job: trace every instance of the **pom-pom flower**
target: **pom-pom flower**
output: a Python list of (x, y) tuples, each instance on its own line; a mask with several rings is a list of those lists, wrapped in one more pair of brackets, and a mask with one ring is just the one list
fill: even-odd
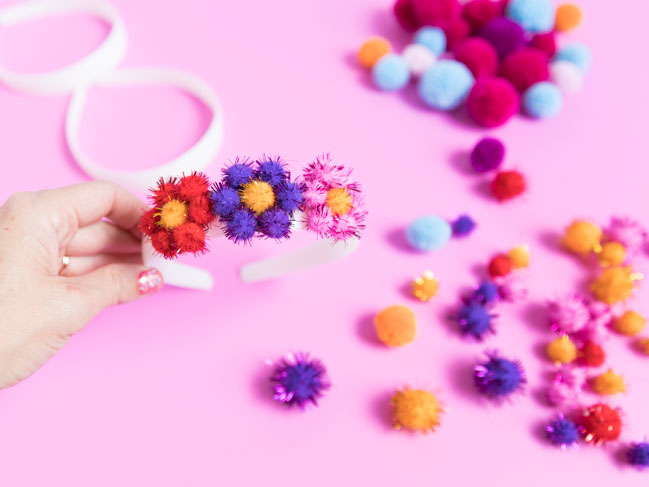
[(209, 224), (213, 219), (211, 204), (208, 191), (209, 182), (206, 176), (200, 173), (193, 173), (180, 178), (160, 179), (156, 188), (151, 189), (152, 193), (150, 197), (153, 207), (142, 216), (139, 226), (143, 234), (150, 237), (153, 248), (165, 257), (170, 259), (184, 253), (200, 253), (206, 251), (205, 234)]
[(632, 465), (642, 469), (649, 468), (649, 442), (643, 441), (644, 442), (634, 443), (630, 446), (626, 452), (626, 457), (629, 463)]
[(351, 179), (351, 170), (335, 164), (328, 154), (318, 158), (305, 169), (303, 174), (305, 187), (304, 198), (304, 223), (306, 228), (321, 237), (342, 241), (352, 238), (360, 238), (360, 234), (364, 227), (366, 212), (363, 208), (360, 185)]
[(494, 317), (484, 305), (475, 301), (469, 301), (460, 308), (457, 313), (457, 321), (460, 326), (461, 331), (464, 335), (468, 335), (478, 340), (482, 340), (487, 333), (495, 333), (492, 325)]
[(290, 180), (290, 174), (280, 158), (264, 157), (253, 163), (239, 159), (223, 170), (223, 180), (213, 187), (212, 200), (214, 214), (220, 218), (226, 236), (236, 242), (248, 242), (256, 235), (276, 239), (289, 238), (293, 214), (302, 205), (302, 188), (300, 184)]
[(419, 431), (425, 433), (433, 431), (440, 425), (439, 418), (443, 411), (436, 396), (427, 390), (403, 388), (405, 389), (395, 392), (391, 400), (393, 424), (396, 430), (404, 428), (411, 431)]
[(597, 393), (601, 395), (612, 395), (627, 391), (626, 390), (626, 386), (623, 377), (609, 369), (608, 371), (591, 379), (591, 388)]
[(617, 440), (621, 434), (622, 426), (622, 421), (618, 411), (605, 404), (599, 403), (585, 409), (579, 416), (577, 423), (580, 433), (586, 442), (599, 446), (606, 442)]
[(563, 416), (561, 413), (558, 418), (548, 423), (545, 428), (547, 437), (551, 444), (558, 446), (563, 450), (571, 446), (576, 446), (579, 439), (579, 432), (576, 424)]
[(526, 381), (524, 370), (519, 362), (501, 357), (497, 352), (489, 352), (487, 361), (474, 366), (474, 383), (480, 393), (492, 399), (501, 400), (522, 389)]
[(295, 354), (289, 354), (277, 363), (270, 379), (274, 392), (273, 399), (289, 406), (295, 405), (303, 409), (309, 404), (317, 405), (317, 401), (321, 398), (326, 390), (330, 388), (330, 384), (325, 366), (319, 360), (310, 358), (306, 353), (299, 352)]
[(553, 300), (548, 303), (548, 318), (551, 329), (556, 332), (571, 334), (579, 332), (585, 329), (589, 323), (591, 317), (589, 308), (588, 308), (586, 299), (578, 293), (573, 293), (561, 296)]
[(632, 257), (641, 252), (647, 246), (648, 232), (636, 221), (627, 217), (613, 217), (609, 225), (605, 230), (606, 240), (617, 242), (623, 245), (628, 255)]

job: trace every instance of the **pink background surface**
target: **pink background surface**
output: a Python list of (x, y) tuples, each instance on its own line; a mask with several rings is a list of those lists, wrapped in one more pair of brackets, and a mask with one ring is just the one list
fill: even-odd
[[(367, 35), (384, 34), (401, 47), (409, 40), (392, 19), (389, 0), (290, 0), (238, 2), (116, 0), (131, 36), (125, 66), (165, 66), (186, 69), (206, 79), (221, 96), (226, 117), (224, 146), (208, 173), (216, 177), (225, 161), (239, 154), (281, 153), (298, 168), (325, 150), (355, 169), (365, 188), (371, 214), (360, 251), (346, 261), (272, 282), (246, 286), (236, 278), (240, 264), (281, 251), (277, 244), (261, 242), (248, 249), (219, 240), (201, 262), (217, 276), (216, 288), (208, 294), (169, 288), (149, 299), (102, 313), (33, 378), (0, 394), (2, 486), (239, 485), (439, 485), (600, 485), (621, 480), (625, 486), (646, 485), (648, 476), (620, 464), (620, 447), (649, 433), (649, 361), (631, 351), (629, 340), (614, 336), (606, 344), (611, 364), (627, 377), (629, 393), (611, 401), (625, 410), (623, 442), (608, 448), (563, 452), (544, 444), (541, 425), (556, 413), (538, 399), (551, 368), (540, 353), (549, 336), (541, 307), (548, 297), (583, 286), (589, 271), (556, 248), (557, 233), (575, 217), (589, 217), (604, 224), (612, 214), (629, 214), (649, 225), (646, 212), (649, 152), (645, 114), (649, 109), (646, 56), (648, 3), (635, 1), (613, 9), (608, 1), (581, 0), (587, 20), (572, 37), (590, 44), (595, 60), (583, 92), (567, 97), (564, 112), (552, 121), (537, 123), (519, 117), (495, 133), (508, 144), (507, 166), (521, 169), (529, 176), (530, 192), (511, 204), (499, 205), (485, 195), (485, 181), (468, 173), (466, 152), (484, 132), (453, 116), (433, 113), (419, 106), (412, 92), (385, 95), (370, 88), (367, 75), (354, 64), (354, 50)], [(155, 88), (93, 91), (86, 114), (83, 137), (85, 149), (105, 165), (117, 168), (150, 167), (185, 150), (207, 125), (209, 114), (200, 104), (172, 90)], [(86, 180), (67, 152), (61, 130), (67, 97), (37, 97), (0, 89), (0, 157), (4, 170), (0, 183), (0, 201), (13, 192), (59, 186)], [(462, 291), (477, 282), (479, 269), (491, 255), (526, 242), (533, 251), (529, 301), (502, 308), (498, 334), (483, 344), (464, 342), (443, 319)], [(36, 71), (60, 66), (90, 51), (105, 35), (106, 25), (81, 16), (29, 24), (0, 33), (0, 62), (17, 69)], [(304, 413), (284, 409), (270, 400), (265, 361), (293, 350), (308, 350), (327, 364), (334, 386), (318, 410)], [(471, 386), (470, 368), (484, 349), (496, 347), (521, 359), (529, 375), (528, 393), (499, 408), (480, 399)], [(424, 436), (394, 431), (389, 425), (387, 403), (394, 389), (408, 384), (438, 391), (448, 410), (437, 434)], [(399, 235), (411, 218), (429, 213), (451, 218), (467, 210), (481, 225), (469, 240), (453, 242), (434, 254), (415, 254), (404, 249)], [(387, 350), (374, 339), (370, 319), (382, 306), (408, 302), (416, 311), (420, 325), (417, 341), (399, 350)], [(414, 303), (403, 291), (410, 279), (429, 267), (441, 278), (441, 291), (431, 304)], [(636, 292), (635, 308), (649, 315), (647, 286)], [(298, 247), (310, 239), (301, 236), (283, 247)]]

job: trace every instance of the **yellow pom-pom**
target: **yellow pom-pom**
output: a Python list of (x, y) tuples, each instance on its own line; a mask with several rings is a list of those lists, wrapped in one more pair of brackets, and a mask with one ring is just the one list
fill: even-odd
[(425, 271), (423, 275), (413, 280), (412, 285), (412, 290), (413, 296), (423, 302), (427, 302), (435, 296), (438, 290), (439, 283), (432, 271)]
[(260, 214), (273, 206), (275, 202), (275, 197), (272, 186), (268, 183), (263, 181), (254, 180), (244, 185), (240, 193), (240, 199), (244, 205), (257, 214)]
[(345, 215), (351, 211), (352, 207), (352, 198), (348, 191), (344, 188), (333, 188), (327, 191), (326, 203), (334, 216), (340, 216)]
[(507, 255), (515, 268), (517, 269), (528, 268), (530, 261), (529, 247), (526, 245), (520, 245), (510, 250)]
[(391, 400), (393, 423), (396, 429), (404, 428), (411, 431), (416, 431), (425, 432), (434, 431), (439, 424), (439, 419), (442, 412), (443, 412), (435, 395), (425, 390), (405, 388), (403, 391), (397, 391), (393, 396)]
[(646, 323), (646, 319), (637, 312), (629, 310), (627, 311), (621, 316), (614, 320), (614, 329), (618, 332), (625, 335), (634, 336), (641, 332)]
[(555, 22), (555, 29), (558, 31), (563, 32), (574, 29), (581, 22), (582, 14), (581, 10), (575, 4), (563, 4), (558, 7), (556, 11)]
[(186, 222), (187, 218), (187, 204), (181, 201), (175, 199), (171, 199), (161, 207), (159, 214), (159, 219), (158, 224), (168, 230), (172, 230)]
[(364, 67), (371, 68), (380, 58), (392, 51), (389, 41), (381, 37), (373, 37), (364, 42), (358, 53), (358, 58), (360, 62)]
[(604, 270), (597, 279), (591, 283), (590, 288), (593, 297), (599, 301), (610, 305), (625, 300), (630, 296), (634, 286), (634, 281), (640, 276), (631, 272), (630, 267), (613, 267)]
[(637, 340), (635, 344), (637, 349), (641, 352), (647, 355), (649, 355), (649, 338), (642, 338)]
[(577, 348), (567, 335), (563, 335), (549, 343), (546, 348), (547, 355), (551, 361), (558, 365), (561, 364), (567, 364), (573, 362), (577, 357)]
[(402, 346), (411, 343), (414, 339), (416, 335), (416, 318), (414, 313), (410, 308), (400, 305), (386, 307), (375, 316), (374, 323), (378, 338), (385, 344), (389, 346)]
[(599, 262), (603, 267), (618, 266), (622, 265), (624, 263), (626, 256), (626, 250), (624, 246), (617, 242), (607, 242), (602, 247), (601, 251), (598, 255)]
[(593, 390), (599, 394), (604, 395), (613, 395), (618, 393), (625, 392), (626, 388), (624, 380), (622, 376), (615, 373), (610, 369), (606, 372), (593, 378), (591, 382)]
[(587, 221), (575, 221), (567, 228), (562, 241), (563, 247), (569, 251), (581, 255), (586, 255), (593, 251), (599, 250), (602, 236), (602, 231), (599, 226)]

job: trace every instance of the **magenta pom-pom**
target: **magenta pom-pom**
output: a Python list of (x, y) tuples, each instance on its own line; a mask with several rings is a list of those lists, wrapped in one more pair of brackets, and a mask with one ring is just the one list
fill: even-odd
[(544, 52), (551, 59), (556, 53), (557, 49), (555, 36), (554, 32), (546, 32), (548, 33), (537, 34), (533, 36), (529, 44), (531, 48), (532, 47)]
[(556, 332), (561, 333), (573, 334), (584, 330), (589, 324), (591, 317), (590, 311), (586, 299), (578, 293), (571, 293), (559, 297), (549, 302), (548, 303), (548, 318), (551, 329)]
[(494, 47), (484, 39), (477, 37), (471, 37), (460, 43), (455, 49), (455, 59), (466, 65), (472, 73), (476, 79), (482, 76), (491, 76), (497, 74), (499, 67), (499, 62), (498, 55)]
[(548, 57), (546, 53), (538, 49), (532, 48), (524, 48), (510, 54), (503, 60), (500, 69), (500, 75), (510, 81), (513, 86), (521, 93), (528, 89), (531, 86), (539, 82), (548, 80), (549, 76)]
[(520, 105), (520, 96), (512, 84), (504, 78), (485, 76), (478, 79), (475, 83), (469, 94), (467, 102), (467, 109), (470, 116), (476, 123), (484, 127), (490, 128), (500, 126), (507, 122), (512, 116), (518, 112)]
[(647, 245), (648, 234), (645, 228), (638, 222), (628, 217), (613, 217), (608, 227), (604, 232), (608, 240), (618, 242), (624, 246), (628, 255), (632, 257), (640, 253)]

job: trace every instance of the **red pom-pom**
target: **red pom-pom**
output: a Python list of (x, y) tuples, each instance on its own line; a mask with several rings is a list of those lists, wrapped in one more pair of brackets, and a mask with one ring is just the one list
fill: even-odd
[(165, 257), (170, 259), (176, 255), (176, 251), (174, 243), (170, 233), (165, 230), (161, 230), (151, 235), (151, 242), (154, 249)]
[(513, 271), (514, 267), (512, 262), (509, 257), (503, 254), (501, 254), (492, 258), (488, 265), (488, 271), (489, 275), (493, 278), (498, 277), (503, 277), (509, 275)]
[(502, 62), (500, 72), (501, 76), (507, 79), (521, 92), (523, 92), (532, 85), (538, 82), (545, 81), (549, 78), (548, 57), (546, 53), (538, 49), (532, 48), (524, 48), (509, 54)]
[(160, 227), (156, 224), (156, 220), (155, 213), (158, 211), (155, 209), (150, 209), (143, 214), (140, 219), (139, 226), (140, 231), (144, 234), (150, 236), (154, 234)]
[(458, 0), (412, 0), (412, 4), (415, 15), (421, 25), (437, 26), (443, 28), (450, 26), (456, 19), (460, 17), (461, 11), (461, 7)]
[(190, 252), (194, 253), (205, 251), (205, 231), (199, 224), (188, 222), (174, 229), (173, 234), (179, 253)]
[(479, 31), (486, 23), (502, 15), (504, 8), (504, 2), (491, 0), (472, 0), (465, 4), (462, 10), (462, 16), (470, 25), (474, 33)]
[(553, 57), (556, 53), (557, 48), (556, 43), (555, 36), (554, 32), (547, 32), (549, 33), (538, 34), (534, 35), (530, 42), (530, 46), (546, 53), (549, 58)]
[(191, 200), (188, 212), (189, 220), (200, 225), (207, 225), (215, 219), (212, 210), (210, 198), (205, 194), (203, 194), (198, 197)]
[(581, 414), (578, 420), (579, 429), (583, 436), (585, 441), (599, 446), (605, 442), (617, 440), (621, 434), (622, 426), (621, 418), (618, 412), (607, 405), (599, 403), (592, 406), (584, 410)]
[(457, 18), (457, 19), (445, 27), (444, 30), (446, 37), (448, 50), (453, 50), (464, 40), (471, 34), (471, 28), (467, 21), (461, 18)]
[(497, 174), (491, 184), (491, 190), (494, 196), (500, 201), (508, 200), (522, 194), (526, 188), (526, 184), (524, 176), (518, 171), (513, 170), (511, 171), (502, 171)]
[(158, 182), (157, 188), (151, 189), (152, 194), (151, 198), (156, 207), (161, 207), (170, 200), (178, 197), (179, 183), (174, 177), (167, 180), (161, 178)]
[(203, 173), (194, 172), (193, 174), (182, 177), (179, 183), (179, 188), (178, 193), (183, 199), (188, 200), (206, 193), (209, 187), (209, 180)]
[(594, 367), (598, 367), (604, 364), (605, 360), (605, 353), (602, 347), (595, 343), (588, 340), (580, 350), (580, 358), (582, 363), (586, 366)]
[(482, 76), (494, 76), (498, 71), (498, 66), (499, 62), (498, 55), (495, 49), (489, 42), (484, 39), (476, 37), (471, 37), (460, 43), (455, 49), (455, 59), (460, 62), (466, 65), (473, 74), (476, 79)]
[(412, 0), (397, 0), (393, 7), (393, 11), (397, 20), (402, 27), (403, 28), (408, 31), (413, 32), (419, 28), (421, 24), (415, 15), (412, 3)]
[(506, 79), (495, 77), (480, 77), (475, 83), (470, 92), (467, 102), (467, 109), (469, 114), (474, 121), (480, 125), (488, 128), (495, 127), (502, 125), (518, 112), (520, 104), (520, 96), (514, 87)]

